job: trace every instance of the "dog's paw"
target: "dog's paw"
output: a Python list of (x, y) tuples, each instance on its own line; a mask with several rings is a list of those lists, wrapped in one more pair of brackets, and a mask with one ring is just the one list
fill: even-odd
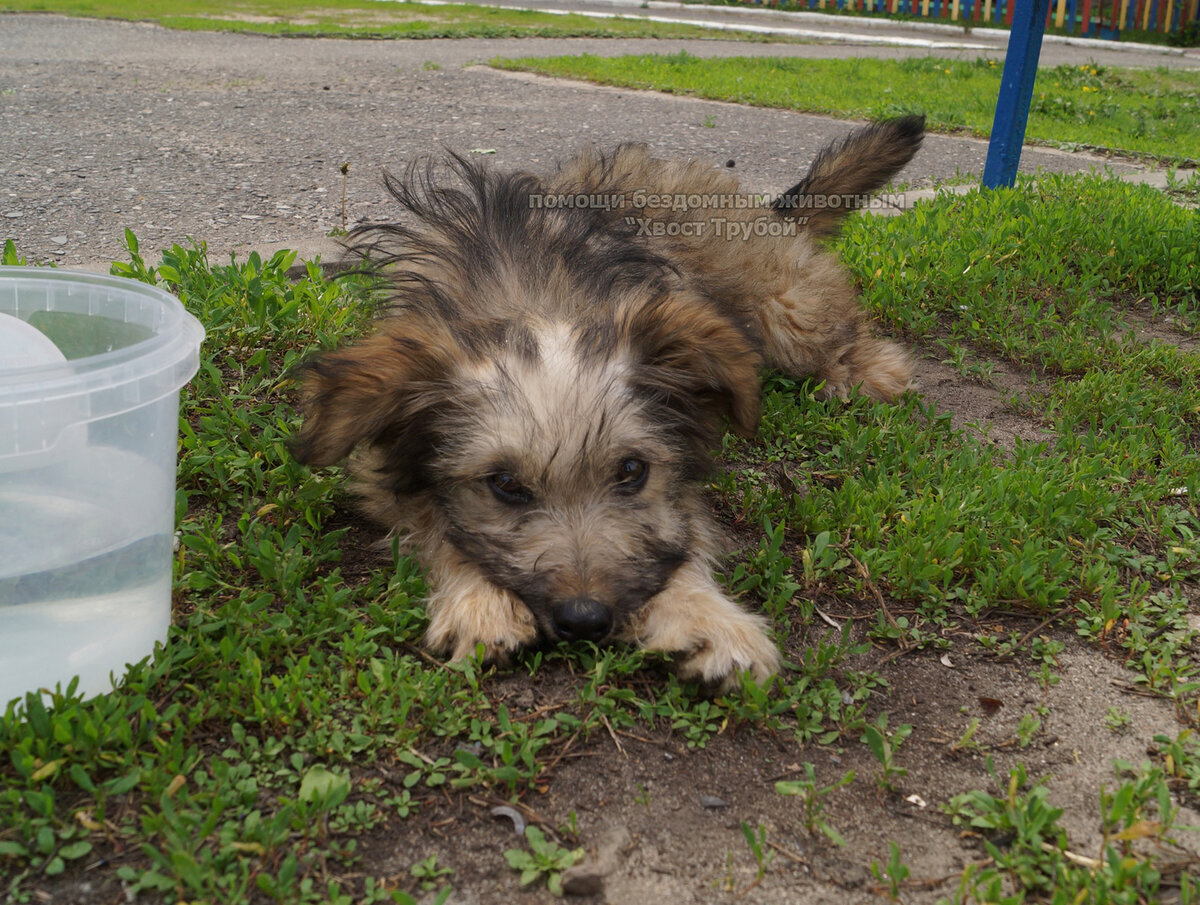
[(695, 681), (718, 692), (728, 691), (740, 682), (744, 673), (760, 685), (779, 670), (780, 656), (778, 650), (766, 633), (765, 627), (757, 620), (747, 616), (746, 623), (722, 626), (710, 637), (701, 640), (700, 644), (684, 655), (677, 667), (678, 675), (686, 681)]
[(814, 395), (818, 400), (834, 400), (849, 401), (853, 385), (846, 380), (832, 380), (826, 377)]
[(515, 596), (498, 588), (485, 586), (471, 593), (451, 598), (441, 594), (429, 602), (430, 623), (425, 636), (425, 644), (431, 650), (453, 660), (467, 659), (476, 655), (479, 645), (483, 644), (483, 661), (505, 665), (516, 650), (537, 641), (538, 633), (533, 615)]
[(688, 563), (676, 574), (671, 583), (633, 619), (624, 637), (649, 650), (658, 650), (677, 655), (678, 675), (688, 681), (696, 681), (720, 692), (737, 685), (743, 673), (747, 673), (759, 684), (779, 670), (779, 652), (769, 636), (767, 622), (763, 617), (746, 612), (717, 587), (705, 563)]

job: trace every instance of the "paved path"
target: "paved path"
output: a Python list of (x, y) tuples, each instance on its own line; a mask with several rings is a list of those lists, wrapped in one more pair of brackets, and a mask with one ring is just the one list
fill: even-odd
[[(489, 149), (497, 166), (543, 168), (584, 141), (647, 140), (661, 154), (696, 156), (722, 165), (732, 159), (750, 191), (777, 191), (795, 181), (819, 146), (850, 127), (830, 118), (511, 75), (469, 64), (496, 56), (587, 52), (614, 53), (687, 50), (697, 54), (904, 55), (929, 53), (915, 48), (748, 44), (716, 41), (514, 40), (345, 41), (178, 32), (147, 25), (35, 15), (0, 16), (0, 242), (9, 237), (28, 258), (103, 269), (122, 254), (124, 228), (134, 229), (151, 261), (160, 249), (192, 237), (207, 242), (216, 260), (251, 250), (290, 246), (307, 255), (332, 251), (329, 232), (342, 224), (342, 163), (351, 164), (346, 186), (346, 223), (391, 216), (378, 174), (443, 145), (462, 150)], [(981, 171), (987, 144), (974, 139), (931, 136), (904, 176), (915, 185)], [(1023, 169), (1075, 170), (1103, 163), (1094, 157), (1027, 148)], [(1116, 171), (1131, 173), (1139, 168), (1117, 163)]]

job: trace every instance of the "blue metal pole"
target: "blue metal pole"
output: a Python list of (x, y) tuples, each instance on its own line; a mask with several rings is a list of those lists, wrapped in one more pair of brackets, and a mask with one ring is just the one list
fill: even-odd
[(1050, 0), (1009, 0), (1016, 3), (982, 183), (987, 188), (1013, 186), (1018, 168)]

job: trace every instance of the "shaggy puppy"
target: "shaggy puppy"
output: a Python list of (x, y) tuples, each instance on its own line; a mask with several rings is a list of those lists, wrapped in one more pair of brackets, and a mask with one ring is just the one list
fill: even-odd
[(403, 181), (387, 177), (388, 187), (408, 216), (404, 223), (357, 229), (358, 250), (389, 281), (391, 308), (372, 336), (309, 363), (301, 396), (305, 420), (293, 450), (301, 462), (326, 466), (350, 456), (350, 471), (367, 513), (411, 544), (430, 574), (428, 647), (457, 659), (472, 655), (480, 642), (492, 660), (541, 638), (596, 641), (617, 639), (677, 654), (680, 676), (726, 687), (747, 670), (758, 681), (776, 671), (780, 659), (763, 618), (743, 611), (711, 575), (719, 541), (698, 489), (725, 421), (745, 436), (756, 431), (763, 366), (823, 379), (825, 395), (859, 391), (886, 400), (909, 387), (912, 366), (904, 350), (871, 335), (855, 293), (836, 259), (816, 242), (912, 159), (923, 137), (923, 118), (911, 117), (867, 126), (820, 152), (807, 177), (771, 204), (742, 193), (734, 176), (699, 163), (656, 160), (640, 145), (584, 151), (548, 178), (495, 172), (453, 155), (447, 185), (432, 164), (411, 165)]

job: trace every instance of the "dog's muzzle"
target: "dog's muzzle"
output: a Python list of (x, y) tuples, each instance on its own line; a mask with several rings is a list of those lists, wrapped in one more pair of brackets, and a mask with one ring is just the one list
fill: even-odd
[(612, 629), (613, 619), (611, 609), (600, 602), (589, 598), (577, 598), (554, 605), (552, 612), (553, 626), (559, 638), (568, 641), (578, 641), (583, 640), (597, 642), (603, 640)]

